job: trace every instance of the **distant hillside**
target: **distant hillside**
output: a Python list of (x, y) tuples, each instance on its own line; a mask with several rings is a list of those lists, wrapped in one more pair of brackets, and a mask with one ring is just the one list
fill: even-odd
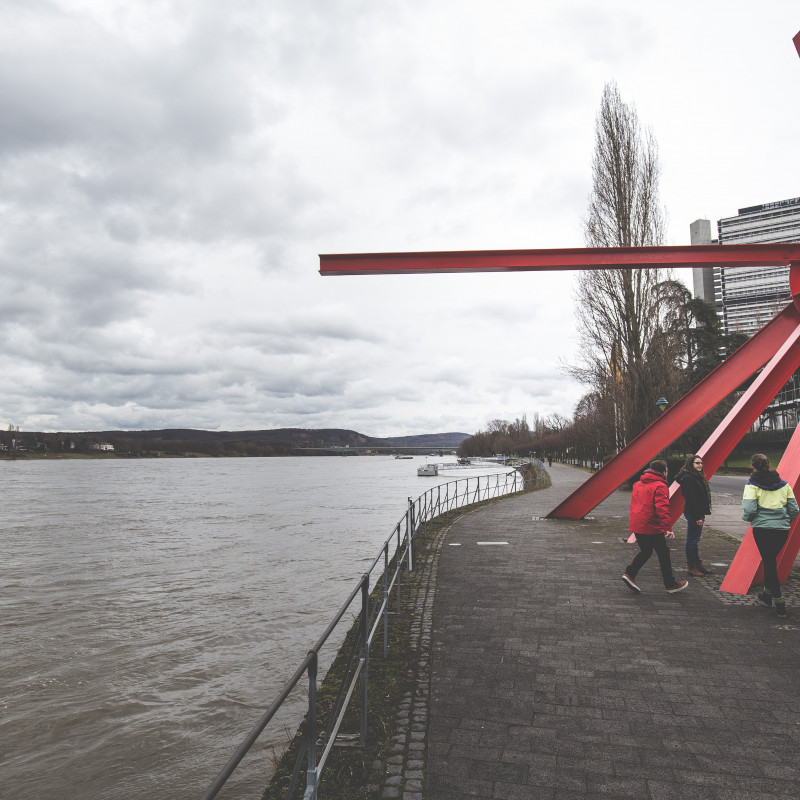
[(471, 434), (452, 432), (381, 438), (368, 436), (349, 429), (309, 429), (285, 428), (283, 429), (247, 431), (208, 431), (192, 429), (170, 429), (150, 431), (108, 431), (74, 434), (61, 434), (76, 437), (122, 438), (137, 441), (159, 442), (182, 441), (213, 442), (226, 442), (247, 441), (261, 443), (312, 446), (347, 446), (406, 447), (456, 447)]
[(242, 456), (289, 455), (301, 453), (313, 453), (307, 448), (345, 448), (387, 451), (393, 448), (420, 452), (440, 449), (455, 450), (469, 434), (458, 432), (452, 432), (392, 437), (371, 437), (348, 429), (286, 429), (246, 431), (209, 431), (193, 429), (173, 429), (142, 431), (109, 431), (58, 433), (20, 432), (17, 437), (25, 452), (84, 453), (94, 452), (92, 445), (107, 443), (113, 445), (115, 455), (147, 456), (156, 454), (179, 455)]

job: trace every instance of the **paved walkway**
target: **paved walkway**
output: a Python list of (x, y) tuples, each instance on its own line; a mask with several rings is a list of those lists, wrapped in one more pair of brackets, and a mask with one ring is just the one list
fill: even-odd
[[(464, 516), (453, 525), (443, 543), (435, 586), (431, 640), (431, 696), (427, 748), (425, 797), (429, 800), (464, 798), (539, 799), (604, 798), (765, 800), (800, 797), (800, 606), (783, 621), (748, 597), (720, 594), (716, 588), (738, 545), (729, 537), (707, 530), (700, 544), (705, 563), (722, 564), (710, 579), (691, 579), (688, 589), (672, 596), (664, 591), (655, 555), (638, 575), (643, 594), (632, 594), (619, 579), (636, 546), (625, 544), (629, 495), (618, 491), (583, 521), (549, 521), (542, 517), (587, 476), (582, 472), (554, 464), (553, 488), (504, 501)], [(686, 578), (680, 526), (676, 526), (677, 540), (672, 546), (675, 575)]]

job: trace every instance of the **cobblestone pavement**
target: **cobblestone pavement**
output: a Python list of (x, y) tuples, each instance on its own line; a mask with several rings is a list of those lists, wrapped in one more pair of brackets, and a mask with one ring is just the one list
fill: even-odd
[[(672, 596), (664, 591), (655, 555), (637, 576), (643, 593), (633, 594), (620, 579), (636, 545), (625, 544), (629, 495), (618, 491), (582, 521), (547, 521), (543, 516), (587, 476), (584, 472), (554, 464), (552, 488), (482, 508), (457, 520), (446, 534), (425, 603), (434, 605), (431, 629), (424, 612), (419, 641), (421, 670), (417, 694), (401, 712), (407, 732), (423, 733), (422, 701), (430, 684), (427, 738), (401, 740), (402, 769), (410, 770), (411, 753), (425, 752), (425, 779), (421, 794), (399, 781), (396, 796), (408, 800), (598, 798), (768, 800), (800, 797), (800, 611), (790, 607), (797, 593), (791, 578), (785, 592), (790, 604), (788, 620), (780, 620), (751, 596), (722, 595), (717, 589), (739, 542), (709, 529), (700, 541), (703, 558), (716, 572), (707, 579), (691, 579), (688, 589)], [(686, 577), (680, 526), (676, 526), (677, 541), (671, 546), (676, 577)], [(423, 640), (430, 630), (430, 653)], [(424, 748), (409, 749), (413, 740)]]
[(412, 587), (415, 620), (412, 625), (410, 648), (417, 656), (414, 670), (409, 674), (415, 690), (405, 695), (397, 713), (396, 726), (391, 753), (386, 762), (379, 760), (373, 764), (373, 770), (381, 779), (381, 785), (374, 784), (370, 793), (385, 799), (400, 798), (404, 800), (423, 800), (425, 756), (429, 714), (431, 637), (433, 607), (437, 580), (438, 554), (449, 528), (445, 527), (436, 535), (432, 548), (433, 555), (415, 568)]

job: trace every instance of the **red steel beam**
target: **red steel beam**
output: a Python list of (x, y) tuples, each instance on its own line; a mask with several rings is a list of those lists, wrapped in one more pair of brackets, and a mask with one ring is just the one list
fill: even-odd
[(740, 347), (718, 367), (666, 411), (604, 466), (547, 515), (550, 518), (580, 519), (610, 494), (639, 469), (653, 458), (775, 355), (800, 325), (800, 311), (791, 303), (763, 328)]
[(724, 267), (783, 266), (800, 260), (800, 243), (778, 244), (704, 245), (662, 247), (525, 249), (520, 250), (415, 252), (344, 254), (320, 254), (320, 274), (324, 276), (358, 275), (447, 273), (501, 271), (538, 271), (616, 268), (714, 266)]
[[(705, 475), (711, 477), (730, 454), (764, 409), (774, 398), (790, 377), (800, 366), (800, 326), (798, 326), (784, 344), (709, 437), (697, 451), (697, 455), (703, 458)], [(671, 521), (673, 525), (683, 511), (683, 498), (675, 481), (670, 488)]]

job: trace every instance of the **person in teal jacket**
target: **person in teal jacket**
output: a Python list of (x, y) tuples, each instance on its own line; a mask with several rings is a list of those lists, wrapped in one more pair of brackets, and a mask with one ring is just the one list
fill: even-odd
[(770, 469), (770, 462), (764, 454), (755, 454), (751, 460), (753, 471), (744, 489), (742, 504), (743, 508), (743, 519), (751, 524), (755, 542), (761, 556), (764, 568), (764, 590), (757, 594), (758, 600), (767, 607), (775, 606), (777, 617), (787, 617), (785, 602), (782, 596), (777, 570), (777, 558), (786, 543), (792, 522), (800, 511), (791, 487), (780, 476), (777, 472)]

